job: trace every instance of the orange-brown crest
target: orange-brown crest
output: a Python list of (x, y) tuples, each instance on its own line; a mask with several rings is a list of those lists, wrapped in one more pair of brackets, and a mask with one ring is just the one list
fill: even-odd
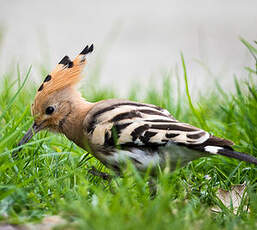
[(87, 45), (77, 57), (72, 62), (68, 56), (66, 56), (61, 60), (53, 71), (48, 75), (47, 75), (45, 79), (39, 88), (37, 93), (35, 97), (34, 105), (32, 107), (32, 114), (35, 115), (35, 111), (38, 108), (34, 108), (39, 105), (51, 94), (58, 91), (74, 85), (81, 80), (81, 73), (86, 63), (86, 56), (87, 54), (92, 52), (94, 48), (92, 43), (90, 47), (88, 46)]

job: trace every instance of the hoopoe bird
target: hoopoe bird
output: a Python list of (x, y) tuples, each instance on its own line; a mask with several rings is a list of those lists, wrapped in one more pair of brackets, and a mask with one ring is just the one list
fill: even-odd
[(75, 88), (76, 83), (80, 81), (81, 77), (81, 73), (86, 63), (86, 56), (93, 51), (93, 45), (85, 47), (79, 55), (72, 61), (67, 55), (60, 61), (56, 67), (45, 79), (37, 91), (31, 110), (34, 119), (34, 123), (21, 140), (18, 145), (20, 146), (26, 143), (38, 132), (46, 129), (55, 132), (64, 134), (67, 138), (83, 149), (90, 153), (107, 167), (118, 173), (121, 172), (129, 159), (139, 171), (144, 172), (150, 167), (153, 169), (162, 168), (169, 166), (170, 169), (175, 169), (178, 162), (182, 166), (193, 160), (204, 156), (221, 155), (247, 162), (257, 165), (257, 159), (250, 155), (232, 150), (233, 141), (231, 141), (214, 136), (207, 132), (191, 125), (178, 121), (166, 110), (154, 105), (118, 99), (113, 99), (103, 100), (95, 103), (87, 102)]

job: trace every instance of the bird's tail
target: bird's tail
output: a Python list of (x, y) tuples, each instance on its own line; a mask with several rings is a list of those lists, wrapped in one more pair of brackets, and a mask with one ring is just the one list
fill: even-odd
[(248, 154), (247, 154), (240, 152), (235, 151), (231, 148), (222, 147), (214, 146), (205, 146), (204, 148), (205, 152), (209, 152), (208, 153), (221, 155), (236, 159), (250, 163), (257, 165), (257, 158)]

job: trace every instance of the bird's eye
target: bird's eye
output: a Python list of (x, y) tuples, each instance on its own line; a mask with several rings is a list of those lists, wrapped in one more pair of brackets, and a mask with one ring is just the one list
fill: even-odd
[(48, 107), (47, 107), (45, 112), (47, 115), (51, 115), (54, 111), (54, 107), (50, 106)]

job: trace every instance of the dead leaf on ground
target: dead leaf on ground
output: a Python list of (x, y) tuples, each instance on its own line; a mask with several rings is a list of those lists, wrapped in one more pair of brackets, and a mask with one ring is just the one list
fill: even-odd
[[(235, 185), (231, 187), (231, 191), (226, 191), (223, 189), (219, 189), (216, 194), (217, 198), (223, 203), (223, 205), (229, 209), (233, 208), (233, 213), (236, 214), (241, 204), (242, 200), (248, 197), (248, 195), (246, 191), (246, 185), (245, 183), (240, 185)], [(214, 206), (211, 210), (215, 212), (222, 212), (221, 208), (217, 206)], [(243, 210), (247, 210), (249, 208), (245, 205), (244, 204)]]

